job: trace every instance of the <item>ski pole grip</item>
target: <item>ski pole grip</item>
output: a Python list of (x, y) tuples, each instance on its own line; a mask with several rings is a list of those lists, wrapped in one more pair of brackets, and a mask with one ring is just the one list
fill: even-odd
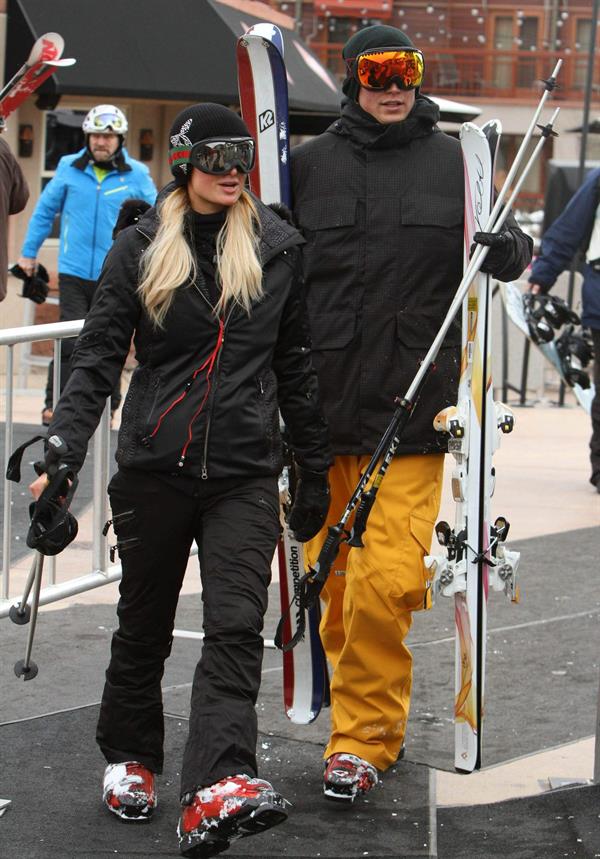
[[(328, 535), (319, 554), (317, 561), (313, 570), (314, 574), (310, 577), (311, 591), (319, 593), (326, 581), (332, 566), (339, 552), (340, 545), (345, 535), (343, 527), (340, 523), (328, 527)], [(313, 587), (317, 584), (318, 588)], [(310, 604), (315, 600), (313, 599)]]
[(363, 495), (355, 516), (354, 524), (348, 543), (349, 546), (363, 549), (364, 545), (362, 538), (367, 526), (368, 519), (376, 497), (376, 489), (372, 487)]

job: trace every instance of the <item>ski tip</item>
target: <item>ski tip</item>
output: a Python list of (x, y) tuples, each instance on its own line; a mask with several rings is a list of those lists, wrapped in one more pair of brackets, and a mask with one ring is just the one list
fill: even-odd
[(246, 32), (242, 38), (245, 36), (256, 36), (264, 39), (273, 44), (282, 56), (284, 55), (284, 43), (281, 30), (276, 25), (266, 22), (253, 25)]
[(39, 37), (34, 44), (31, 50), (27, 63), (29, 66), (42, 61), (58, 59), (61, 55), (64, 49), (64, 39), (59, 33), (49, 32)]

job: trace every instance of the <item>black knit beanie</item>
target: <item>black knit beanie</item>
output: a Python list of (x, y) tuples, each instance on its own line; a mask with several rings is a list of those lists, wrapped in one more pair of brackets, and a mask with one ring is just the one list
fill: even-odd
[(169, 164), (177, 185), (185, 187), (191, 174), (188, 163), (191, 148), (196, 143), (209, 138), (251, 137), (247, 126), (238, 114), (222, 105), (214, 103), (201, 103), (183, 109), (176, 117), (171, 127), (169, 138)]
[[(376, 24), (364, 28), (353, 35), (345, 44), (341, 54), (344, 60), (356, 58), (361, 53), (368, 50), (385, 47), (415, 47), (409, 37), (398, 28), (387, 25)], [(354, 101), (358, 101), (360, 85), (351, 71), (343, 81), (342, 88), (344, 94)]]

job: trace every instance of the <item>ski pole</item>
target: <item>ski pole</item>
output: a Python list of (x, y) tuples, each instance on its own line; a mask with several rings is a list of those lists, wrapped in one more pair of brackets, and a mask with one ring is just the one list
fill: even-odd
[(34, 637), (39, 607), (39, 601), (43, 569), (44, 557), (40, 551), (35, 553), (32, 569), (34, 574), (30, 621), (25, 656), (24, 660), (20, 660), (15, 663), (14, 672), (17, 677), (21, 677), (26, 681), (35, 678), (38, 673), (38, 668), (35, 662), (31, 658)]
[(16, 605), (12, 605), (9, 610), (9, 617), (16, 625), (23, 625), (29, 622), (31, 615), (31, 607), (28, 603), (30, 593), (35, 580), (37, 565), (37, 559), (35, 555), (26, 582), (21, 600)]
[[(524, 157), (531, 138), (538, 124), (539, 117), (549, 95), (556, 87), (556, 78), (562, 65), (562, 59), (559, 59), (550, 77), (542, 82), (545, 88), (520, 146), (516, 154), (510, 169), (497, 195), (495, 203), (487, 222), (484, 232), (497, 232), (494, 226), (505, 196), (512, 183)], [(473, 254), (464, 273), (464, 277), (468, 274), (471, 267), (476, 261), (476, 254)], [(555, 113), (551, 121), (551, 125), (557, 114)]]
[[(363, 496), (365, 486), (372, 475), (377, 462), (383, 454), (383, 460), (378, 474), (362, 508), (355, 514), (362, 532), (355, 525), (354, 532), (349, 538), (354, 546), (362, 546), (362, 534), (366, 526), (368, 514), (375, 500), (375, 496), (399, 442), (401, 433), (407, 423), (422, 385), (431, 370), (448, 330), (489, 251), (489, 246), (478, 246), (455, 294), (445, 318), (421, 365), (404, 397), (399, 400), (395, 413), (337, 524), (329, 527), (327, 537), (315, 565), (305, 577), (307, 606), (316, 598), (326, 580), (341, 543), (346, 535), (345, 526), (351, 514)], [(493, 231), (497, 232), (507, 218), (516, 197), (547, 138), (554, 135), (553, 126), (560, 110), (557, 108), (546, 126), (540, 126), (541, 136), (521, 173), (509, 198), (493, 225)]]

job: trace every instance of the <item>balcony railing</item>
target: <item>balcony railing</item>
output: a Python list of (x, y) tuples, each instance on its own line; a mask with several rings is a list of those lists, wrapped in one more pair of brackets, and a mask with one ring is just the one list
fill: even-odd
[[(588, 53), (566, 54), (547, 51), (505, 51), (480, 48), (455, 50), (427, 48), (425, 54), (425, 74), (424, 91), (434, 94), (461, 97), (537, 99), (539, 94), (538, 81), (548, 77), (554, 68), (558, 58), (563, 59), (558, 88), (553, 99), (561, 101), (582, 101), (586, 82), (588, 58)], [(345, 73), (344, 64), (341, 58), (342, 44), (311, 42), (311, 48), (328, 68), (341, 79)], [(600, 100), (600, 56), (595, 57), (593, 96)]]

